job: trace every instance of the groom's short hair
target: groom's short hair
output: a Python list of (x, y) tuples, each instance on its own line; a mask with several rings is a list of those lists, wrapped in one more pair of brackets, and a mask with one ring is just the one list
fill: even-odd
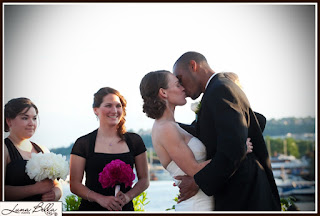
[(186, 65), (191, 61), (189, 60), (193, 60), (197, 62), (198, 63), (199, 63), (203, 61), (207, 62), (206, 58), (201, 54), (197, 52), (191, 51), (185, 53), (175, 62), (174, 66), (181, 65)]

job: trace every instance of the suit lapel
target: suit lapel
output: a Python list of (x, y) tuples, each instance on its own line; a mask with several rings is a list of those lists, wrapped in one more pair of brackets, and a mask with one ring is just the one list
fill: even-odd
[(196, 134), (199, 139), (200, 133), (200, 126), (201, 116), (203, 108), (203, 104), (206, 92), (210, 89), (216, 80), (218, 80), (218, 77), (226, 77), (222, 74), (224, 73), (217, 73), (210, 81), (204, 93), (200, 102), (201, 104), (200, 109), (198, 113), (196, 127)]
[(200, 122), (199, 124), (201, 115), (202, 108), (203, 96), (202, 97), (202, 98), (200, 102), (201, 106), (200, 104), (200, 108), (197, 114), (197, 116), (196, 120), (197, 118), (196, 123), (196, 135), (199, 139), (200, 131)]

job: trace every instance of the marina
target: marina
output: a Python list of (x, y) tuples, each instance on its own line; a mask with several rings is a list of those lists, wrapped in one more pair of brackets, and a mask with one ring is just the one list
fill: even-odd
[[(271, 157), (271, 163), (276, 184), (277, 185), (280, 197), (283, 198), (293, 197), (296, 201), (294, 202), (297, 209), (301, 211), (314, 211), (317, 198), (315, 192), (317, 188), (316, 187), (315, 181), (311, 180), (304, 179), (303, 177), (309, 174), (308, 170), (309, 162), (306, 158), (298, 159), (297, 160), (294, 156), (280, 155), (276, 157)], [(152, 166), (150, 166), (150, 171), (151, 179), (158, 181), (170, 181), (172, 178), (166, 170), (159, 164), (155, 164)], [(153, 159), (155, 162), (158, 159)]]
[[(293, 197), (295, 199), (294, 204), (295, 208), (290, 210), (306, 211), (308, 213), (316, 210), (317, 196), (315, 192), (317, 190), (315, 181), (306, 180), (302, 176), (306, 175), (306, 169), (308, 165), (307, 161), (303, 159), (297, 159), (292, 156), (279, 155), (278, 157), (272, 157), (271, 160), (275, 179), (278, 189), (280, 197), (283, 198)], [(170, 209), (175, 203), (174, 198), (178, 196), (179, 191), (178, 187), (173, 186), (174, 180), (167, 171), (161, 165), (157, 157), (153, 157), (151, 161), (149, 161), (150, 185), (146, 191), (147, 195), (147, 202), (149, 202), (145, 207), (145, 212), (159, 212), (166, 213), (166, 209)], [(68, 179), (63, 182), (63, 197), (59, 200), (64, 202), (66, 196), (71, 195)], [(84, 178), (83, 183), (86, 182)]]
[[(166, 209), (171, 208), (175, 203), (174, 198), (178, 196), (179, 191), (178, 187), (173, 187), (173, 180), (167, 171), (158, 167), (156, 171), (154, 172), (157, 180), (151, 180), (149, 188), (146, 190), (147, 198), (147, 202), (149, 202), (145, 207), (145, 212), (160, 212), (164, 213), (167, 212)], [(316, 210), (315, 201), (317, 197), (315, 193), (316, 186), (314, 181), (306, 181), (300, 178), (292, 179), (291, 180), (292, 176), (289, 176), (287, 180), (283, 181), (279, 178), (275, 178), (278, 187), (279, 193), (281, 198), (285, 198), (290, 196), (295, 198), (296, 200), (294, 203), (298, 211), (305, 211), (309, 213)], [(71, 194), (69, 184), (68, 182), (63, 182), (63, 196), (59, 201), (64, 201), (65, 197)]]

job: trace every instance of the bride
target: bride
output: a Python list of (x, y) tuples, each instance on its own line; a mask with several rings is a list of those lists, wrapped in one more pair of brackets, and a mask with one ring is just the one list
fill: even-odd
[[(192, 177), (211, 161), (206, 159), (206, 148), (200, 140), (190, 134), (179, 126), (174, 117), (175, 106), (181, 106), (186, 104), (186, 96), (184, 88), (173, 74), (168, 71), (162, 70), (148, 73), (144, 76), (140, 84), (140, 91), (143, 101), (143, 110), (149, 118), (155, 119), (152, 130), (152, 143), (163, 167), (169, 172), (172, 177), (184, 175), (188, 175)], [(175, 207), (176, 211), (214, 211), (214, 200), (213, 196), (208, 196), (199, 189), (198, 193), (189, 199), (178, 203)], [(247, 142), (248, 148), (249, 153), (252, 147), (248, 138)], [(180, 183), (176, 181), (176, 186)]]

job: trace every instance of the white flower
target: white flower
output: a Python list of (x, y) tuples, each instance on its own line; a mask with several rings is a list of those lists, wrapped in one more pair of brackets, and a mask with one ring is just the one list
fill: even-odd
[(201, 102), (197, 102), (199, 101), (192, 103), (191, 106), (191, 110), (197, 114), (199, 111), (201, 106)]
[(30, 179), (34, 179), (36, 181), (40, 181), (47, 178), (53, 180), (60, 178), (64, 180), (66, 179), (69, 172), (69, 165), (67, 161), (66, 162), (66, 157), (60, 154), (50, 153), (52, 152), (48, 153), (32, 153), (31, 160), (27, 161), (26, 168), (26, 172), (30, 178)]

